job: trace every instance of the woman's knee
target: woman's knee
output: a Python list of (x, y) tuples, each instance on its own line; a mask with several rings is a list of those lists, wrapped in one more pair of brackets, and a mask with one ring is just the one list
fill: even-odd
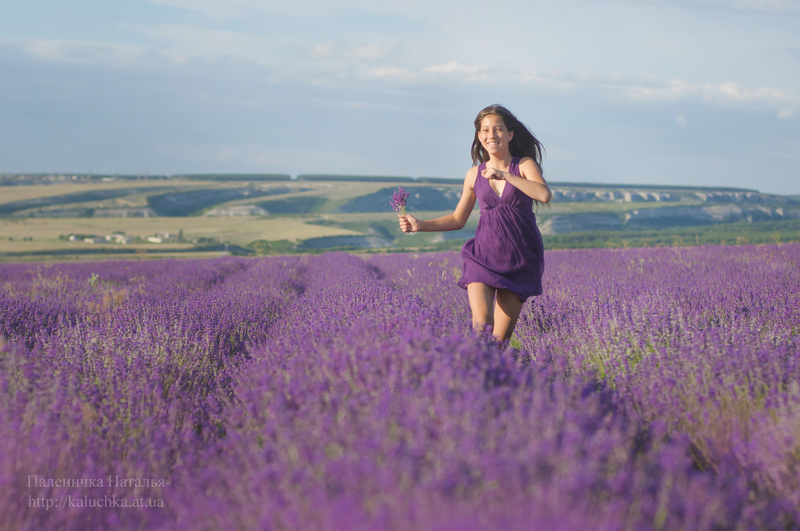
[(481, 315), (479, 316), (473, 316), (473, 328), (477, 330), (484, 330), (488, 326), (494, 326), (494, 321), (491, 315)]

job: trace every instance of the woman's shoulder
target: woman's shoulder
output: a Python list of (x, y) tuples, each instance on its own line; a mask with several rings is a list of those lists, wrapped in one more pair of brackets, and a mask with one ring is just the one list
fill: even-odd
[(470, 168), (467, 172), (465, 178), (465, 185), (469, 185), (469, 187), (473, 187), (479, 171), (480, 165), (477, 165)]
[(523, 176), (529, 180), (531, 180), (531, 176), (527, 175), (530, 174), (539, 178), (542, 178), (542, 171), (540, 165), (531, 157), (525, 157), (520, 158), (518, 165), (524, 174)]

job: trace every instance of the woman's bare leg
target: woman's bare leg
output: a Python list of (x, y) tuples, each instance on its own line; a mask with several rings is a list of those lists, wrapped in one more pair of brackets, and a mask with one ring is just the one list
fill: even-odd
[(499, 339), (508, 341), (511, 337), (523, 306), (523, 301), (521, 301), (517, 295), (510, 291), (502, 289), (498, 289), (494, 311), (494, 322), (493, 335)]
[(482, 331), (487, 325), (494, 326), (493, 306), (495, 294), (495, 289), (480, 283), (471, 283), (467, 285), (467, 290), (472, 313), (473, 327), (475, 330)]

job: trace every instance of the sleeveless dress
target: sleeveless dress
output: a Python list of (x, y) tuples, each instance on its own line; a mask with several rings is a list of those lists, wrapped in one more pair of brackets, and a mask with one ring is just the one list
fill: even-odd
[[(542, 294), (542, 276), (544, 269), (544, 251), (542, 239), (532, 209), (533, 199), (506, 181), (502, 194), (498, 196), (481, 173), (487, 166), (483, 163), (479, 166), (474, 188), (480, 209), (480, 217), (474, 238), (467, 241), (462, 248), (461, 256), (464, 261), (463, 272), (458, 282), (459, 286), (465, 289), (469, 283), (478, 282), (494, 288), (510, 290), (524, 302), (528, 297)], [(509, 173), (521, 177), (519, 166), (520, 158), (514, 157), (510, 165)]]

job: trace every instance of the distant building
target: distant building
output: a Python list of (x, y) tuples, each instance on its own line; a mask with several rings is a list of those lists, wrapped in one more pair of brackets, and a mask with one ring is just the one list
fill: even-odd
[(108, 241), (112, 241), (116, 243), (123, 244), (128, 244), (134, 241), (136, 238), (122, 234), (114, 233), (115, 234), (108, 235), (104, 238)]
[(215, 208), (204, 214), (204, 216), (214, 217), (233, 216), (260, 216), (269, 214), (266, 210), (255, 205), (239, 205), (237, 206), (223, 207)]
[(165, 233), (158, 233), (155, 235), (147, 238), (147, 241), (154, 243), (164, 243), (168, 242), (175, 241), (177, 235), (170, 233), (163, 232)]

